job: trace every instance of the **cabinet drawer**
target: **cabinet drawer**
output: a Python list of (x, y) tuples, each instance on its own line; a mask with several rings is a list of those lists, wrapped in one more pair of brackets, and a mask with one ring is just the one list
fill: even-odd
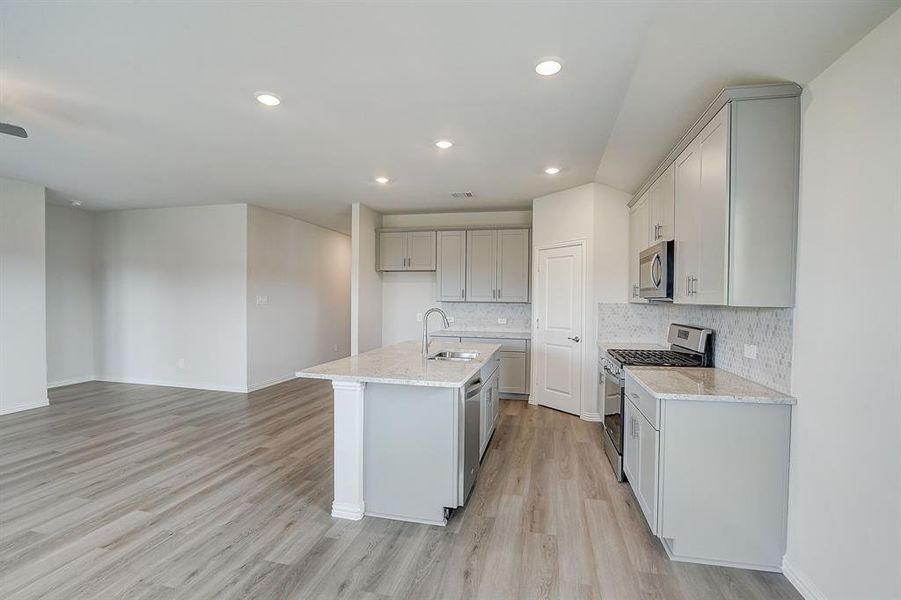
[(463, 344), (470, 343), (499, 344), (502, 351), (515, 352), (526, 352), (526, 340), (516, 339), (484, 338), (478, 338), (464, 337), (460, 339)]
[(653, 427), (655, 430), (659, 430), (659, 401), (638, 384), (627, 371), (625, 375), (625, 392), (628, 398), (642, 414)]

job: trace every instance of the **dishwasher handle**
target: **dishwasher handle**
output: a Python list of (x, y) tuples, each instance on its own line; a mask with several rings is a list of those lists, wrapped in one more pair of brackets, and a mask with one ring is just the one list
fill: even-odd
[(482, 382), (480, 378), (468, 384), (465, 391), (465, 399), (469, 399), (481, 393)]

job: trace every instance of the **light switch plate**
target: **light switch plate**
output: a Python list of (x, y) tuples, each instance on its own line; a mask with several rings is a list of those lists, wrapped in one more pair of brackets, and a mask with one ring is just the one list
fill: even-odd
[(507, 324), (507, 319), (505, 318), (498, 318), (497, 321), (498, 324), (505, 325)]
[(423, 318), (423, 313), (421, 312), (417, 312), (416, 314), (416, 318), (417, 322), (422, 322)]
[(185, 367), (185, 359), (183, 358), (179, 358), (178, 361), (178, 368), (180, 369), (184, 369)]
[(453, 323), (455, 322), (455, 318), (452, 316), (448, 316), (448, 321), (449, 323)]
[(757, 349), (758, 349), (756, 345), (744, 344), (744, 356), (749, 359), (756, 360), (757, 356)]

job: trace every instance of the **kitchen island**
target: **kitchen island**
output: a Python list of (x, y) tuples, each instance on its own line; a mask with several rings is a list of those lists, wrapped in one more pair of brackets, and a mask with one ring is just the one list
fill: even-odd
[[(334, 517), (357, 520), (366, 515), (433, 524), (444, 525), (450, 510), (463, 505), (475, 479), (481, 455), (492, 432), (497, 413), (497, 344), (437, 342), (431, 344), (428, 358), (422, 355), (419, 342), (403, 342), (299, 371), (297, 377), (331, 380), (334, 392), (334, 496), (331, 513)], [(473, 355), (468, 360), (440, 354), (467, 352)]]

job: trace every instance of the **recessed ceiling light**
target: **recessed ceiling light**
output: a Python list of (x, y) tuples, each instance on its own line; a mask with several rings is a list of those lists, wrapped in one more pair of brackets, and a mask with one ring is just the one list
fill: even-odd
[(378, 177), (374, 179), (376, 180), (375, 181), (380, 184), (387, 184), (390, 180), (386, 177)]
[(552, 58), (544, 58), (534, 67), (537, 74), (544, 76), (550, 76), (555, 75), (560, 72), (562, 68), (562, 64), (558, 59)]
[(255, 94), (256, 98), (260, 103), (270, 107), (279, 105), (281, 101), (277, 96), (269, 92), (262, 91)]
[(80, 207), (82, 206), (82, 202), (77, 200), (75, 200), (71, 202), (71, 206), (76, 207)]
[(556, 167), (549, 167), (545, 169), (545, 173), (549, 175), (555, 175), (559, 173), (560, 169)]
[(439, 140), (435, 142), (435, 146), (441, 149), (448, 149), (452, 147), (454, 145), (452, 141), (448, 140)]

